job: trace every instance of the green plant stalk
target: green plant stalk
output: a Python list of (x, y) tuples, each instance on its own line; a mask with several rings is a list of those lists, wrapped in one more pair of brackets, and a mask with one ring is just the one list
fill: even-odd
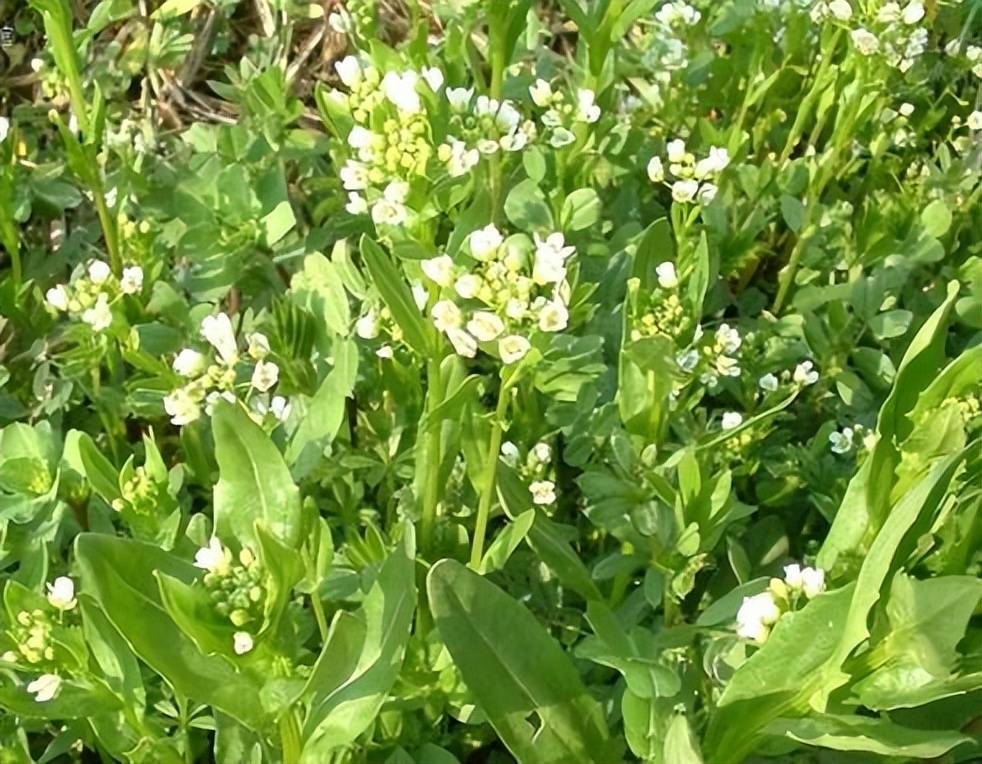
[(19, 289), (22, 282), (22, 265), (20, 253), (20, 244), (18, 232), (11, 211), (13, 207), (12, 198), (12, 186), (4, 168), (0, 173), (0, 238), (8, 252), (11, 259), (11, 272), (15, 288)]
[(494, 414), (485, 462), (483, 466), (482, 483), (471, 550), (470, 566), (475, 570), (479, 568), (483, 555), (491, 504), (495, 489), (497, 465), (503, 436), (502, 420), (508, 405), (509, 395), (508, 388), (503, 387), (500, 391)]
[(300, 760), (302, 745), (299, 726), (295, 711), (290, 710), (280, 719), (279, 726), (283, 764), (297, 764)]
[(812, 112), (825, 86), (825, 81), (832, 63), (832, 58), (843, 33), (841, 29), (837, 29), (831, 39), (827, 50), (822, 52), (823, 58), (816, 73), (812, 86), (802, 101), (783, 150), (782, 150), (778, 164), (784, 164), (790, 156), (804, 131), (804, 127)]
[[(425, 435), (425, 457), (422, 510), (420, 530), (421, 549), (425, 555), (431, 551), (434, 539), (439, 495), (439, 479), (442, 444), (442, 428), (440, 424), (431, 420), (428, 424), (428, 430)], [(426, 403), (427, 414), (432, 414), (442, 401), (443, 394), (439, 359), (430, 359), (427, 365), (427, 377), (428, 385)]]

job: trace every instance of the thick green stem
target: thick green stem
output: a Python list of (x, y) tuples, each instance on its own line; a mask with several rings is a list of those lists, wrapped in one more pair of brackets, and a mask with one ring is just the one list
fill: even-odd
[(299, 725), (295, 712), (291, 710), (282, 717), (279, 724), (283, 764), (296, 764), (300, 761), (302, 746)]
[[(423, 478), (422, 514), (420, 532), (421, 548), (424, 555), (432, 551), (439, 498), (439, 479), (442, 445), (441, 440), (442, 428), (439, 422), (431, 418), (428, 422), (424, 443), (425, 464)], [(427, 413), (432, 415), (442, 401), (443, 394), (439, 360), (430, 360), (427, 366)]]
[(503, 434), (502, 421), (508, 404), (509, 394), (507, 388), (502, 388), (497, 402), (481, 480), (481, 490), (472, 544), (470, 564), (473, 569), (478, 569), (482, 560), (491, 504), (495, 489), (497, 467)]
[[(108, 206), (101, 182), (91, 189), (109, 257), (111, 269), (118, 277), (122, 271), (122, 263), (118, 244), (117, 229)], [(93, 167), (93, 173), (99, 173), (99, 168)]]

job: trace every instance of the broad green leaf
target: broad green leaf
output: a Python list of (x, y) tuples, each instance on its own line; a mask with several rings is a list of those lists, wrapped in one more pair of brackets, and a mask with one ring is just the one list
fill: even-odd
[(334, 621), (329, 637), (308, 681), (304, 694), (309, 699), (310, 711), (304, 725), (304, 762), (320, 762), (325, 753), (353, 741), (373, 722), (389, 693), (402, 665), (416, 603), (413, 538), (409, 528), (405, 545), (393, 551), (385, 562), (357, 614), (340, 616)]
[(944, 201), (940, 199), (936, 199), (928, 204), (922, 211), (920, 218), (925, 230), (929, 235), (937, 238), (943, 236), (950, 228), (952, 221), (952, 212)]
[(189, 13), (204, 1), (202, 0), (167, 0), (151, 14), (151, 18), (162, 21), (174, 18)]
[(315, 251), (304, 258), (303, 269), (295, 274), (291, 280), (290, 290), (298, 302), (315, 316), (322, 319), (329, 330), (337, 335), (345, 336), (349, 333), (351, 318), (348, 297), (343, 284), (340, 272), (336, 265), (321, 253)]
[(600, 217), (602, 207), (601, 202), (595, 190), (588, 188), (582, 188), (574, 191), (567, 196), (563, 203), (561, 215), (561, 230), (580, 231), (596, 224)]
[(437, 627), (456, 665), (493, 727), (520, 764), (590, 764), (619, 761), (612, 747), (600, 708), (583, 685), (571, 660), (526, 608), (497, 587), (454, 560), (442, 560), (432, 567), (427, 579), (429, 598)]
[(924, 759), (935, 759), (964, 743), (971, 742), (972, 738), (954, 731), (923, 729), (918, 729), (897, 725), (887, 720), (856, 716), (826, 716), (787, 720), (783, 719), (775, 721), (767, 730), (771, 734), (782, 735), (808, 745), (842, 751), (864, 751), (882, 756)]
[(535, 511), (530, 509), (519, 515), (497, 534), (485, 553), (480, 570), (482, 574), (503, 568), (510, 556), (526, 537), (535, 520)]
[(688, 720), (684, 714), (677, 714), (670, 724), (665, 740), (664, 749), (664, 762), (672, 764), (704, 764), (698, 745), (695, 739)]
[(301, 526), (299, 492), (279, 451), (266, 434), (241, 407), (223, 401), (216, 405), (212, 420), (215, 444), (215, 456), (219, 466), (220, 476), (214, 492), (216, 534), (227, 542), (233, 537), (254, 546), (254, 523), (261, 519), (273, 534), (288, 546), (297, 547)]
[(186, 583), (195, 577), (196, 571), (191, 564), (167, 553), (151, 544), (96, 534), (85, 533), (76, 538), (75, 554), (81, 573), (84, 592), (92, 596), (115, 627), (137, 655), (182, 695), (212, 705), (249, 726), (262, 728), (264, 721), (256, 699), (260, 685), (247, 675), (238, 672), (222, 657), (204, 655), (176, 625), (166, 612), (161, 601), (155, 574), (164, 574)]
[(379, 245), (364, 235), (360, 244), (361, 253), (375, 286), (392, 314), (393, 318), (402, 331), (406, 342), (418, 353), (424, 356), (428, 356), (436, 344), (434, 328), (426, 322), (418, 309), (404, 277)]
[(521, 230), (542, 232), (553, 229), (553, 220), (551, 211), (544, 195), (534, 181), (527, 179), (522, 181), (512, 188), (505, 200), (504, 207), (505, 214), (511, 223)]

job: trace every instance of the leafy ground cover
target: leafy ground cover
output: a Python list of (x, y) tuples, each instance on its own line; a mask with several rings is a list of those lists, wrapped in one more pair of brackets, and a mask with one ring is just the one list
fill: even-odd
[(982, 760), (982, 8), (979, 0), (431, 0), (0, 0), (0, 763), (121, 761), (130, 764), (499, 764), (972, 762)]

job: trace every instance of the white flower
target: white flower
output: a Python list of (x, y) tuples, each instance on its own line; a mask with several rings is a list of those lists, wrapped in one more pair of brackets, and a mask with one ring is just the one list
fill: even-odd
[(510, 441), (506, 441), (501, 444), (500, 453), (505, 462), (512, 466), (516, 466), (519, 456), (519, 451), (516, 445)]
[(556, 284), (562, 281), (566, 276), (565, 260), (576, 251), (574, 246), (566, 246), (563, 234), (559, 232), (555, 232), (542, 239), (537, 234), (533, 234), (536, 247), (532, 278), (535, 283), (540, 285), (551, 284)]
[(431, 280), (442, 287), (449, 287), (453, 282), (454, 278), (454, 264), (452, 258), (446, 255), (442, 255), (437, 257), (421, 261), (421, 267), (425, 275)]
[(473, 336), (460, 327), (451, 327), (446, 330), (446, 334), (456, 353), (465, 357), (472, 358), (476, 355), (477, 349), (477, 341)]
[(125, 294), (135, 294), (141, 291), (143, 285), (144, 275), (141, 266), (130, 266), (123, 269), (120, 284), (121, 291)]
[(47, 673), (41, 675), (26, 686), (26, 692), (33, 694), (36, 702), (45, 702), (50, 700), (55, 697), (61, 687), (62, 681), (58, 675)]
[(675, 163), (682, 162), (686, 155), (686, 149), (684, 141), (681, 139), (676, 139), (669, 142), (666, 147), (667, 155), (670, 162)]
[(489, 261), (493, 259), (503, 241), (503, 237), (494, 224), (490, 224), (485, 227), (474, 231), (469, 235), (468, 240), (470, 250), (473, 257), (478, 260), (483, 261)]
[[(346, 164), (342, 167), (339, 173), (344, 189), (348, 191), (358, 191), (366, 189), (370, 185), (369, 170), (364, 164), (353, 160), (348, 160)], [(349, 200), (349, 204), (353, 203)]]
[(574, 142), (576, 138), (572, 132), (566, 128), (562, 127), (556, 127), (552, 132), (548, 144), (554, 148), (562, 148)]
[(222, 391), (213, 390), (206, 396), (205, 403), (205, 411), (209, 416), (213, 414), (214, 408), (219, 401), (223, 400), (231, 404), (236, 404), (237, 400), (233, 392), (228, 390)]
[(914, 105), (908, 102), (903, 102), (899, 107), (899, 112), (902, 116), (907, 117), (911, 116), (915, 110)]
[(528, 143), (530, 137), (526, 131), (518, 129), (502, 137), (499, 142), (502, 149), (506, 151), (513, 152), (523, 150)]
[(50, 605), (59, 610), (63, 611), (67, 611), (76, 607), (77, 601), (75, 598), (75, 589), (73, 580), (66, 576), (59, 576), (51, 584), (47, 584), (47, 599)]
[(420, 311), (424, 311), (429, 299), (429, 293), (426, 287), (420, 282), (416, 281), (411, 284), (411, 291), (415, 304)]
[(714, 200), (718, 192), (718, 188), (715, 184), (709, 183), (704, 183), (699, 189), (697, 196), (699, 203), (703, 205), (708, 205)]
[(62, 284), (60, 284), (47, 290), (46, 295), (46, 300), (54, 309), (62, 311), (67, 311), (70, 299), (70, 295), (66, 286)]
[(692, 180), (679, 180), (672, 184), (672, 199), (679, 203), (687, 203), (692, 201), (696, 196), (699, 190), (699, 185), (698, 181)]
[(695, 369), (698, 363), (699, 359), (698, 351), (691, 349), (681, 353), (676, 356), (676, 362), (679, 368), (683, 371), (690, 373)]
[(471, 299), (475, 297), (480, 290), (483, 283), (482, 279), (478, 276), (474, 274), (464, 274), (458, 278), (454, 284), (454, 289), (459, 296), (465, 299)]
[(908, 25), (912, 25), (918, 23), (925, 15), (925, 8), (922, 3), (915, 0), (914, 2), (910, 2), (903, 10), (901, 18), (904, 23)]
[(348, 145), (357, 150), (368, 149), (372, 147), (376, 142), (376, 137), (373, 132), (359, 125), (355, 125), (348, 134), (347, 141)]
[(406, 71), (401, 74), (394, 72), (387, 72), (381, 83), (381, 88), (386, 98), (401, 111), (407, 113), (418, 113), (421, 108), (420, 100), (416, 88), (418, 76), (414, 71)]
[(407, 209), (403, 204), (383, 198), (374, 203), (371, 209), (371, 218), (375, 224), (400, 225), (406, 221), (407, 217)]
[(291, 410), (291, 405), (286, 397), (277, 395), (271, 399), (269, 408), (277, 420), (282, 422), (286, 420)]
[(649, 161), (647, 167), (647, 173), (649, 180), (655, 183), (658, 183), (663, 181), (665, 177), (665, 172), (663, 163), (660, 157), (654, 155)]
[(339, 9), (328, 16), (328, 24), (332, 30), (340, 34), (347, 34), (351, 32), (353, 27), (352, 20), (349, 14), (343, 9)]
[(852, 10), (851, 6), (847, 0), (832, 0), (828, 5), (828, 10), (836, 19), (845, 21), (852, 17)]
[(802, 589), (805, 595), (810, 599), (825, 591), (825, 571), (819, 568), (806, 567), (801, 571), (802, 581)]
[(518, 362), (527, 354), (531, 346), (528, 340), (524, 337), (517, 335), (509, 335), (499, 340), (498, 344), (498, 348), (501, 359), (506, 365)]
[(529, 92), (534, 104), (542, 108), (544, 108), (548, 106), (552, 97), (552, 90), (550, 84), (541, 78), (536, 80), (534, 84), (529, 87)]
[(435, 67), (431, 67), (422, 69), (422, 75), (427, 84), (434, 93), (439, 92), (444, 82), (444, 76), (442, 71)]
[(175, 372), (181, 376), (186, 377), (192, 377), (196, 376), (202, 372), (206, 365), (206, 359), (203, 354), (190, 348), (185, 348), (178, 353), (172, 363), (172, 367)]
[(779, 381), (775, 375), (771, 373), (767, 373), (758, 379), (758, 384), (761, 389), (770, 392), (776, 391), (778, 389)]
[(854, 438), (855, 432), (853, 428), (849, 427), (845, 427), (841, 432), (834, 431), (829, 434), (830, 447), (832, 452), (838, 454), (844, 454), (850, 452), (854, 445)]
[(804, 385), (811, 385), (817, 382), (819, 378), (819, 374), (817, 370), (813, 370), (813, 365), (811, 361), (804, 361), (796, 366), (793, 373), (793, 380), (797, 383)]
[(361, 194), (355, 191), (348, 191), (348, 201), (344, 208), (350, 215), (357, 215), (366, 214), (368, 210), (367, 202)]
[(492, 341), (501, 335), (505, 329), (504, 324), (500, 318), (494, 313), (486, 311), (477, 311), (472, 316), (466, 327), (468, 332), (481, 342), (488, 342)]
[(92, 328), (95, 332), (100, 332), (109, 327), (112, 321), (112, 315), (109, 304), (107, 295), (104, 293), (99, 293), (95, 306), (86, 310), (82, 314), (82, 320)]
[(864, 55), (869, 56), (875, 54), (879, 49), (879, 39), (867, 29), (861, 27), (853, 30), (850, 35), (853, 42), (859, 52)]
[(538, 323), (539, 329), (545, 332), (556, 332), (564, 330), (568, 324), (569, 315), (567, 307), (560, 300), (553, 300), (548, 302), (539, 310), (538, 317)]
[(495, 117), (495, 124), (504, 132), (509, 132), (516, 129), (521, 119), (521, 115), (511, 101), (506, 100), (501, 103)]
[(445, 332), (453, 328), (458, 328), (462, 325), (463, 319), (460, 311), (456, 304), (449, 300), (439, 300), (433, 307), (431, 311), (431, 316), (436, 327), (440, 331)]
[(180, 426), (187, 424), (199, 418), (200, 414), (200, 407), (197, 401), (183, 388), (179, 388), (163, 398), (163, 404), (166, 412), (171, 418), (171, 423)]
[(982, 111), (973, 111), (968, 117), (966, 121), (968, 128), (972, 130), (982, 130)]
[(355, 331), (358, 337), (369, 340), (377, 337), (379, 333), (379, 326), (377, 313), (373, 307), (364, 315), (359, 318), (355, 324)]
[(725, 412), (722, 417), (721, 425), (724, 430), (730, 430), (740, 426), (743, 422), (743, 416), (738, 412)]
[(270, 353), (270, 345), (268, 339), (263, 333), (258, 332), (254, 332), (246, 335), (246, 340), (248, 344), (247, 351), (249, 356), (255, 360), (259, 360), (264, 358)]
[(274, 386), (278, 380), (279, 369), (276, 363), (259, 360), (254, 369), (251, 380), (251, 385), (257, 390), (261, 392), (266, 392)]
[(242, 655), (251, 651), (254, 646), (254, 641), (252, 636), (248, 632), (238, 631), (233, 634), (233, 649), (236, 655)]
[(0, 143), (4, 142), (9, 134), (9, 130), (10, 124), (9, 120), (5, 117), (0, 116)]
[(206, 341), (215, 348), (222, 360), (228, 365), (234, 364), (238, 358), (237, 342), (234, 333), (231, 322), (227, 314), (223, 313), (208, 315), (201, 321), (200, 330), (201, 334)]
[(217, 537), (212, 536), (207, 547), (198, 548), (193, 565), (208, 572), (221, 575), (228, 572), (232, 561), (231, 551), (223, 546)]
[(751, 639), (760, 643), (764, 642), (769, 634), (770, 628), (781, 617), (781, 612), (773, 596), (768, 590), (757, 595), (744, 598), (736, 616), (738, 635), (744, 638)]
[(727, 149), (712, 146), (708, 156), (701, 160), (696, 164), (695, 171), (696, 177), (702, 179), (722, 171), (729, 165), (729, 155)]
[(676, 269), (674, 263), (668, 261), (660, 263), (656, 268), (657, 281), (662, 288), (667, 289), (672, 289), (678, 286), (679, 283)]
[(343, 83), (350, 88), (356, 86), (362, 79), (363, 73), (358, 59), (354, 55), (350, 55), (335, 63), (335, 68)]
[(473, 95), (473, 88), (469, 89), (461, 87), (459, 88), (448, 88), (446, 91), (446, 96), (452, 110), (456, 112), (461, 112), (466, 110)]
[(88, 274), (89, 278), (94, 284), (99, 285), (103, 284), (111, 276), (111, 270), (109, 265), (102, 261), (94, 260), (88, 265)]
[(800, 590), (803, 584), (801, 565), (795, 564), (790, 564), (783, 567), (784, 575), (784, 580), (787, 586), (793, 590)]
[(879, 10), (877, 14), (877, 21), (884, 23), (892, 23), (900, 20), (901, 12), (899, 4), (895, 2), (886, 2)]
[(532, 495), (532, 500), (535, 505), (548, 505), (553, 504), (556, 500), (555, 486), (552, 481), (544, 480), (534, 481), (529, 485), (529, 490)]
[(723, 322), (715, 331), (715, 342), (727, 353), (734, 353), (741, 347), (742, 341), (738, 330)]
[(601, 109), (595, 103), (595, 94), (592, 90), (586, 89), (577, 89), (577, 118), (581, 121), (588, 123), (593, 123), (599, 120), (601, 113)]
[(492, 155), (496, 153), (500, 147), (500, 143), (497, 141), (489, 139), (480, 139), (477, 143), (477, 149), (481, 154)]
[(376, 351), (376, 356), (381, 359), (387, 360), (393, 358), (394, 352), (390, 345), (385, 344), (379, 347)]
[(548, 443), (541, 441), (534, 445), (530, 453), (539, 464), (547, 464), (551, 461), (552, 455), (552, 450)]

